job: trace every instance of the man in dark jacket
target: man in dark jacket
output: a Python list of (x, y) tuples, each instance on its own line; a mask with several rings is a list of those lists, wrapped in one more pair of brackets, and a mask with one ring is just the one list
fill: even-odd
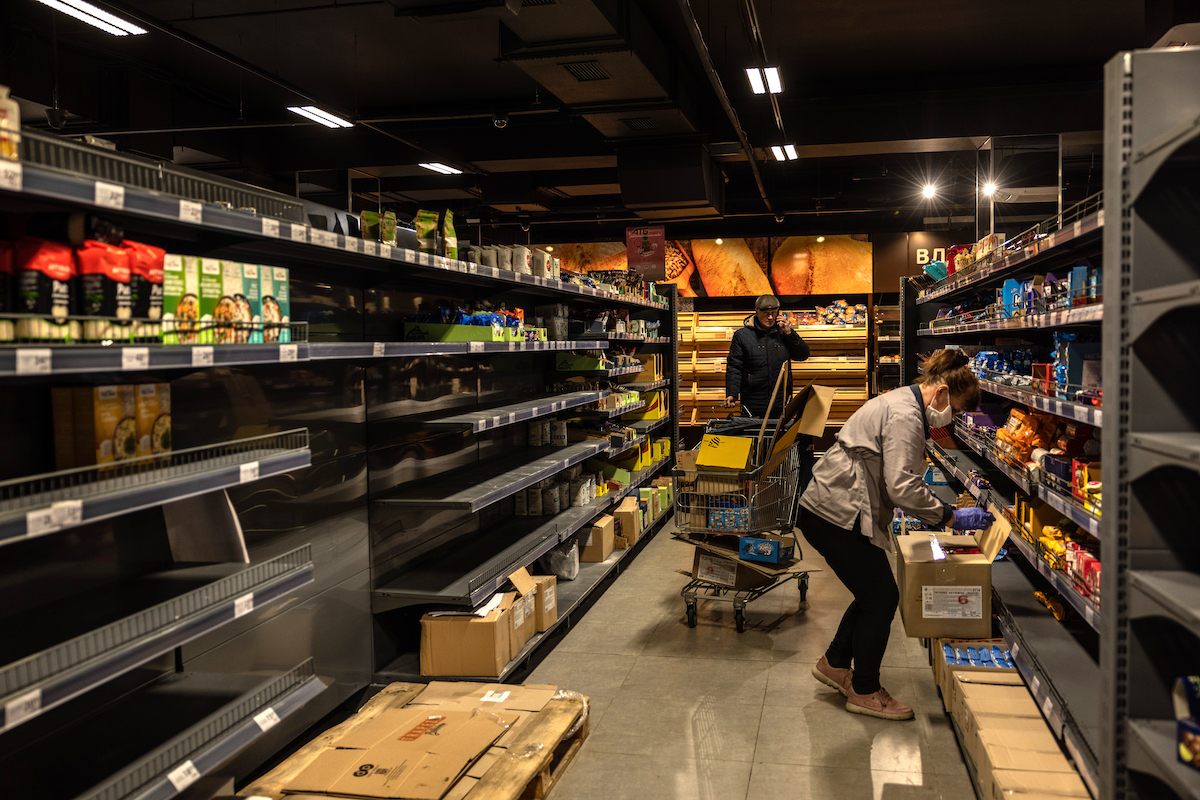
[(767, 408), (776, 382), (785, 362), (807, 360), (810, 351), (808, 346), (787, 321), (780, 318), (780, 303), (775, 296), (765, 295), (758, 298), (755, 304), (755, 313), (744, 320), (744, 327), (736, 332), (731, 340), (726, 373), (726, 407), (732, 407), (739, 399), (746, 412), (756, 417), (778, 416), (791, 393), (792, 379), (790, 372), (772, 408)]

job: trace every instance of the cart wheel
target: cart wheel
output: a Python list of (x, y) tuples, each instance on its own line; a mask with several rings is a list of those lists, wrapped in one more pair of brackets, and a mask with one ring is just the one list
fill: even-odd
[(744, 632), (745, 628), (745, 619), (744, 610), (740, 608), (735, 608), (735, 624), (737, 632), (740, 633)]
[(688, 603), (686, 606), (686, 617), (688, 628), (695, 628), (697, 625), (697, 619), (698, 617), (696, 604), (692, 603)]

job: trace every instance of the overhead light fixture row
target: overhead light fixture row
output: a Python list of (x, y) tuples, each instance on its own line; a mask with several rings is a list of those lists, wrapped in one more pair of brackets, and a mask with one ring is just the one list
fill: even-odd
[(82, 0), (37, 0), (43, 4), (51, 8), (113, 35), (117, 36), (138, 35), (147, 34), (146, 30), (134, 24)]
[(983, 193), (987, 196), (991, 197), (995, 194), (997, 187), (993, 182), (988, 182), (983, 188)]
[(419, 166), (438, 173), (446, 175), (451, 175), (462, 174), (461, 170), (436, 162), (429, 162), (427, 163), (420, 163)]
[(747, 76), (754, 94), (759, 95), (767, 93), (776, 94), (782, 93), (781, 75), (778, 67), (773, 66), (763, 68), (753, 67), (746, 69)]
[(798, 160), (798, 155), (795, 146), (791, 144), (771, 146), (772, 153), (778, 162)]
[(288, 107), (287, 110), (332, 129), (353, 127), (353, 123), (324, 111), (314, 106), (293, 107)]

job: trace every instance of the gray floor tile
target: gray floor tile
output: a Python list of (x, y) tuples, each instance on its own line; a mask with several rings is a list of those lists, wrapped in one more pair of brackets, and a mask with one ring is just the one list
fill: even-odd
[(619, 692), (626, 677), (637, 661), (637, 656), (573, 653), (557, 649), (542, 661), (526, 682), (557, 685), (561, 688), (586, 694), (613, 697)]
[(585, 746), (551, 794), (555, 800), (741, 800), (745, 797), (750, 777), (751, 763), (713, 760), (679, 759), (667, 761), (654, 756), (606, 753), (590, 750)]
[(661, 700), (686, 701), (711, 698), (720, 702), (763, 705), (771, 664), (766, 662), (687, 658), (667, 658), (650, 656), (643, 654), (626, 677), (619, 696)]
[(747, 800), (940, 800), (940, 791), (935, 777), (912, 773), (754, 763)]
[(655, 700), (652, 704), (643, 697), (630, 696), (623, 692), (612, 701), (599, 724), (591, 733), (583, 749), (601, 752), (656, 756), (667, 763), (682, 759), (739, 761), (748, 762), (752, 759), (757, 738), (762, 707), (760, 703), (748, 704), (729, 703), (710, 696), (678, 700)]
[(697, 628), (687, 628), (681, 601), (676, 615), (668, 615), (656, 630), (653, 639), (642, 652), (642, 656), (661, 656), (678, 658), (726, 659), (744, 661), (773, 661), (773, 637), (758, 626), (767, 626), (778, 617), (773, 614), (761, 615), (754, 610), (747, 613), (748, 630), (740, 634), (735, 630), (732, 612), (727, 608), (719, 616), (709, 609), (699, 608)]
[(921, 727), (914, 721), (903, 722), (882, 720), (851, 714), (842, 708), (824, 708), (816, 707), (794, 708), (781, 704), (764, 708), (754, 758), (755, 762), (847, 768), (864, 771), (919, 772), (930, 771), (923, 764), (922, 747), (923, 739)]
[(627, 620), (621, 625), (591, 617), (590, 611), (555, 648), (556, 652), (590, 653), (616, 655), (639, 655), (652, 638), (659, 622), (657, 618), (649, 620), (642, 618)]

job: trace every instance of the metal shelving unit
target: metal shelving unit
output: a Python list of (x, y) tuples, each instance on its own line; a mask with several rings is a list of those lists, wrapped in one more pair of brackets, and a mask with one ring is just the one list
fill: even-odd
[(168, 455), (144, 457), (108, 465), (69, 470), (0, 483), (0, 545), (49, 534), (77, 526), (192, 497), (309, 466), (311, 462), (307, 430), (296, 430), (172, 452)]
[(1006, 386), (991, 380), (981, 379), (980, 384), (981, 389), (992, 394), (1018, 402), (1040, 411), (1097, 427), (1102, 427), (1103, 412), (1101, 408), (1084, 404), (1061, 400), (1017, 387)]
[(671, 385), (672, 382), (670, 378), (663, 378), (663, 379), (647, 382), (636, 382), (619, 384), (620, 388), (643, 392), (646, 392), (665, 387)]
[(933, 321), (919, 330), (920, 335), (931, 336), (944, 336), (970, 333), (1001, 332), (1023, 330), (1052, 329), (1071, 326), (1099, 323), (1103, 321), (1103, 306), (1098, 304), (1037, 314), (999, 319), (990, 319), (959, 323)]
[[(85, 605), (71, 598), (65, 603), (44, 606), (7, 619), (14, 630), (21, 629), (36, 633), (0, 644), (0, 651), (13, 660), (0, 669), (0, 706), (5, 712), (0, 732), (7, 731), (134, 669), (140, 665), (271, 602), (314, 580), (311, 546), (307, 545), (267, 561), (252, 565), (230, 564), (173, 567), (88, 592)], [(175, 596), (130, 615), (113, 618), (138, 597), (155, 598), (167, 593)], [(55, 642), (35, 652), (30, 651), (48, 639)], [(71, 637), (72, 630), (84, 631)]]
[(1103, 434), (1102, 453), (1105, 466), (1105, 609), (1102, 644), (1103, 691), (1098, 694), (1104, 723), (1101, 750), (1103, 800), (1140, 800), (1200, 797), (1200, 773), (1179, 761), (1172, 694), (1176, 677), (1195, 674), (1200, 652), (1200, 627), (1191, 604), (1200, 596), (1200, 547), (1191, 532), (1200, 484), (1200, 419), (1197, 415), (1195, 377), (1200, 365), (1200, 327), (1194, 322), (1200, 302), (1200, 268), (1195, 237), (1200, 211), (1196, 166), (1200, 148), (1200, 47), (1174, 47), (1118, 53), (1106, 66), (1105, 187), (1112, 219), (1105, 229), (1105, 293), (1112, 324), (1104, 326), (1104, 395), (1120, 405)]
[(454, 427), (469, 426), (470, 431), (476, 433), (550, 415), (596, 402), (610, 395), (610, 390), (576, 392), (559, 395), (543, 396), (498, 407), (468, 412), (438, 419), (430, 422), (430, 426), (443, 426)]

